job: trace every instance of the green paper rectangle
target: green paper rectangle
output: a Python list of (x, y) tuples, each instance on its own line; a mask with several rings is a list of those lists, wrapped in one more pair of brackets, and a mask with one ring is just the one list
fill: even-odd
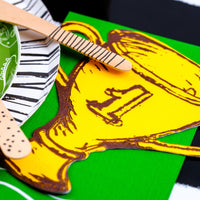
[[(72, 192), (67, 196), (87, 199), (155, 199), (168, 199), (172, 188), (176, 180), (184, 160), (184, 156), (169, 154), (165, 153), (137, 150), (110, 150), (105, 152), (91, 154), (87, 160), (75, 163), (71, 166), (69, 176), (71, 176), (72, 183)], [(107, 36), (108, 32), (114, 29), (123, 29), (134, 30), (123, 26), (71, 12), (64, 21), (79, 21), (87, 23), (91, 25), (98, 30), (104, 41), (108, 41)], [(152, 34), (145, 33), (169, 45), (188, 57), (189, 57), (197, 62), (199, 58), (198, 52), (200, 51), (199, 47), (181, 42), (176, 41)], [(190, 145), (196, 130), (195, 128), (163, 138), (160, 140), (171, 143)], [(62, 53), (61, 65), (64, 66), (71, 62), (71, 58)], [(73, 191), (77, 187), (78, 192)], [(86, 182), (87, 186), (83, 183)], [(80, 171), (81, 175), (81, 180), (80, 177)]]

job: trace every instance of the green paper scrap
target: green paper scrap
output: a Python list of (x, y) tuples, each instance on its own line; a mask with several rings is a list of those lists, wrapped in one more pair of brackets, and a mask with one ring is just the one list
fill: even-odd
[[(107, 200), (111, 199), (120, 200), (124, 199), (129, 200), (135, 199), (146, 200), (167, 200), (170, 194), (178, 175), (184, 161), (184, 156), (145, 150), (108, 150), (103, 152), (93, 153), (85, 160), (76, 162), (71, 165), (68, 172), (69, 177), (72, 185), (72, 189), (70, 193), (61, 195), (50, 195), (34, 189), (28, 186), (7, 173), (4, 169), (0, 168), (0, 199), (39, 199), (46, 200), (44, 199), (93, 200)], [(56, 114), (59, 108), (55, 84), (46, 99), (46, 100), (32, 117), (21, 127), (25, 134), (30, 138), (34, 130), (50, 121)], [(100, 33), (105, 42), (107, 40), (107, 35), (110, 30), (117, 29), (125, 29), (134, 30), (123, 26), (93, 18), (70, 12), (64, 21), (79, 21), (87, 23), (95, 27)], [(145, 33), (156, 38), (174, 48), (178, 51), (200, 64), (199, 53), (200, 47), (147, 33)], [(70, 50), (63, 47), (61, 57), (60, 63), (65, 72), (69, 75), (74, 66), (82, 56)], [(162, 138), (163, 141), (175, 144), (179, 144), (190, 145), (196, 131), (196, 127), (188, 130)], [(11, 188), (18, 188), (18, 193)], [(21, 194), (27, 194), (26, 198)]]

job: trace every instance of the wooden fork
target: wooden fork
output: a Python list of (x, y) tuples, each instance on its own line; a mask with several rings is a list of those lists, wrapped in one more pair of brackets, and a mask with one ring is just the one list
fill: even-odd
[(117, 54), (106, 49), (80, 37), (53, 24), (48, 22), (47, 21), (29, 13), (28, 12), (17, 7), (2, 0), (0, 0), (0, 20), (13, 24), (22, 26), (29, 29), (33, 30), (53, 39), (64, 45), (73, 49), (78, 52), (98, 61), (108, 66), (110, 66), (120, 70), (126, 71), (132, 69), (132, 64), (127, 60)]

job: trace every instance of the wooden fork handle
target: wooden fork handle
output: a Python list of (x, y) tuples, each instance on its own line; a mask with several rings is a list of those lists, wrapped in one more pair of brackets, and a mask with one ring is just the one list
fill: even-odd
[(132, 65), (129, 61), (115, 53), (108, 50), (91, 42), (80, 37), (53, 24), (48, 22), (47, 21), (29, 13), (27, 11), (20, 9), (15, 6), (8, 3), (2, 0), (0, 0), (0, 20), (25, 27), (29, 29), (33, 30), (53, 39), (66, 46), (73, 49), (78, 52), (98, 61), (104, 64), (115, 68), (121, 70), (126, 71), (132, 69)]
[(21, 158), (26, 156), (31, 152), (31, 148), (32, 149), (28, 139), (26, 137), (12, 116), (5, 106), (3, 102), (0, 99), (0, 147), (4, 155), (10, 158)]

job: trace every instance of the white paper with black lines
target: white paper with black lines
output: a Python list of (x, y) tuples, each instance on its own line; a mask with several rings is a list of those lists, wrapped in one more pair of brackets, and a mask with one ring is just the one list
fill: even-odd
[[(55, 79), (58, 67), (60, 56), (60, 48), (58, 43), (54, 42), (43, 36), (30, 30), (18, 27), (19, 32), (21, 41), (21, 52), (20, 63), (18, 67), (17, 73), (10, 88), (6, 92), (6, 93), (2, 99), (7, 108), (20, 126), (37, 110), (37, 109), (45, 99), (48, 93), (52, 86)], [(11, 3), (20, 8), (23, 9), (48, 21), (53, 22), (53, 20), (42, 2), (37, 0), (5, 0), (10, 3)]]

